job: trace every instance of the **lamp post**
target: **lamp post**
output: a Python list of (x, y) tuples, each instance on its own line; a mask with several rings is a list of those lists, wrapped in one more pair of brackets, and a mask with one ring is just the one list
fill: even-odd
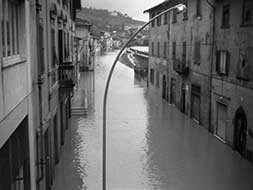
[(180, 11), (182, 11), (186, 8), (185, 4), (183, 4), (181, 3), (169, 8), (162, 12), (152, 18), (133, 34), (131, 37), (122, 48), (117, 55), (114, 61), (108, 76), (106, 84), (104, 93), (103, 106), (103, 126), (102, 151), (102, 190), (106, 190), (106, 123), (107, 99), (109, 87), (112, 75), (116, 65), (121, 55), (126, 48), (130, 43), (137, 35), (140, 31), (141, 31), (153, 21), (164, 14), (172, 10), (177, 9)]

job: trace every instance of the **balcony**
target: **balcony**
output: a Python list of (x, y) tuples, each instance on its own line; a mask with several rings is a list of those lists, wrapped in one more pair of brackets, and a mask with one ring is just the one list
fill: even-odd
[(65, 63), (61, 65), (59, 65), (59, 82), (60, 88), (70, 88), (72, 89), (74, 87), (75, 83), (75, 69), (74, 65), (70, 62), (66, 63)]
[(189, 67), (185, 64), (186, 63), (179, 60), (173, 60), (173, 68), (178, 74), (186, 76), (189, 74)]

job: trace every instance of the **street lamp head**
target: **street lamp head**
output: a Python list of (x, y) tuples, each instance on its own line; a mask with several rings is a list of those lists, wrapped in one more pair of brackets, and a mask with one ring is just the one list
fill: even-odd
[(185, 4), (178, 4), (175, 8), (180, 12), (181, 12), (185, 10), (187, 8)]

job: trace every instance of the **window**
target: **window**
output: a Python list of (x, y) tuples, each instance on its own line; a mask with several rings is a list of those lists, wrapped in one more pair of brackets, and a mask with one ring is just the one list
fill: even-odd
[(156, 80), (156, 86), (159, 87), (160, 77), (159, 71), (157, 71)]
[(251, 25), (253, 24), (252, 20), (253, 22), (253, 1), (251, 0), (244, 0), (243, 3), (243, 8), (242, 23), (244, 25)]
[(38, 66), (39, 74), (44, 74), (45, 70), (44, 63), (44, 39), (43, 30), (44, 32), (42, 25), (39, 26), (38, 37)]
[(197, 17), (201, 17), (201, 10), (202, 6), (201, 1), (203, 0), (196, 0), (196, 15)]
[(200, 53), (201, 49), (201, 45), (200, 41), (196, 41), (195, 43), (194, 54), (194, 63), (199, 65), (200, 63), (200, 55), (201, 57)]
[(160, 42), (158, 42), (157, 45), (157, 57), (160, 57)]
[(228, 66), (229, 56), (229, 52), (227, 51), (217, 51), (216, 56), (216, 72), (220, 74), (226, 75), (228, 72)]
[[(155, 21), (152, 21), (151, 24), (152, 27), (155, 27)], [(153, 12), (150, 16), (151, 18), (152, 19), (155, 15)]]
[(51, 75), (52, 85), (54, 85), (55, 84), (57, 79), (57, 75), (56, 72), (57, 72), (56, 68), (57, 58), (55, 44), (55, 30), (53, 29), (51, 29), (51, 59), (52, 69), (51, 67), (52, 71)]
[(167, 56), (167, 42), (164, 42), (164, 58), (168, 57)]
[(187, 52), (186, 42), (183, 42), (183, 47), (182, 56), (182, 60), (183, 64), (186, 64), (186, 50)]
[(188, 18), (188, 1), (186, 1), (185, 4), (185, 6), (186, 4), (185, 9), (183, 13), (183, 20), (187, 20)]
[(19, 4), (15, 1), (3, 0), (2, 3), (2, 23), (2, 35), (3, 57), (5, 57), (17, 55), (19, 54)]
[(51, 54), (52, 68), (54, 68), (56, 64), (56, 59), (55, 61), (56, 56), (56, 52), (54, 51), (56, 51), (55, 44), (55, 30), (53, 29), (51, 29), (51, 46), (52, 50), (51, 48)]
[(230, 17), (230, 5), (225, 5), (223, 6), (222, 21), (222, 27), (225, 28), (229, 27)]
[(177, 21), (177, 10), (175, 8), (173, 11), (173, 18), (172, 23), (176, 23)]
[(154, 83), (154, 69), (150, 69), (150, 81), (153, 85)]
[[(161, 16), (160, 16), (156, 19), (157, 23), (157, 26), (160, 26), (161, 24)], [(161, 13), (157, 13), (157, 15), (159, 14)]]
[(164, 16), (164, 24), (165, 26), (168, 22), (168, 13), (165, 13)]
[(151, 47), (151, 55), (154, 56), (154, 42), (152, 42)]
[(172, 59), (175, 60), (176, 58), (176, 42), (173, 42), (172, 47)]

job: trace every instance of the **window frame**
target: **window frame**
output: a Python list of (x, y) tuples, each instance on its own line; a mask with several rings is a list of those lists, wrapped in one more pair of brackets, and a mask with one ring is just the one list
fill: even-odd
[[(221, 28), (229, 28), (230, 26), (230, 4), (225, 4), (224, 6), (223, 4), (222, 11), (222, 19)], [(226, 18), (226, 12), (227, 10), (227, 14), (228, 14)]]
[(218, 74), (223, 75), (228, 75), (229, 58), (229, 51), (225, 50), (218, 50), (216, 53), (216, 67), (215, 69)]
[(245, 11), (247, 11), (244, 9), (247, 9), (247, 2), (251, 3), (250, 6), (251, 4), (250, 8), (252, 6), (253, 8), (253, 2), (249, 0), (243, 0), (242, 5), (242, 22), (241, 26), (245, 26), (243, 27), (248, 26), (253, 26), (253, 10), (251, 10), (250, 14), (251, 12), (251, 19), (250, 23), (247, 23), (245, 20), (245, 13), (246, 15)]
[(175, 41), (173, 42), (172, 43), (172, 60), (175, 61), (176, 59), (176, 51), (177, 47), (175, 46), (177, 46)]
[(182, 47), (182, 63), (185, 64), (186, 64), (187, 54), (187, 43), (188, 42), (184, 41)]
[(172, 13), (173, 16), (172, 21), (173, 25), (175, 23), (177, 23), (177, 10), (175, 8)]
[(164, 55), (165, 60), (167, 57), (167, 42), (165, 40), (164, 45), (164, 53), (163, 51)]
[(196, 0), (196, 17), (202, 17), (202, 0)]
[(157, 57), (160, 57), (160, 42), (157, 42)]
[(20, 27), (20, 20), (19, 16), (20, 10), (20, 4), (18, 3), (12, 2), (14, 1), (3, 0), (2, 3), (2, 19), (1, 21), (3, 38), (2, 36), (2, 54), (3, 60), (17, 59), (20, 55)]
[(201, 41), (195, 41), (194, 48), (194, 64), (199, 65), (200, 65), (201, 59)]

